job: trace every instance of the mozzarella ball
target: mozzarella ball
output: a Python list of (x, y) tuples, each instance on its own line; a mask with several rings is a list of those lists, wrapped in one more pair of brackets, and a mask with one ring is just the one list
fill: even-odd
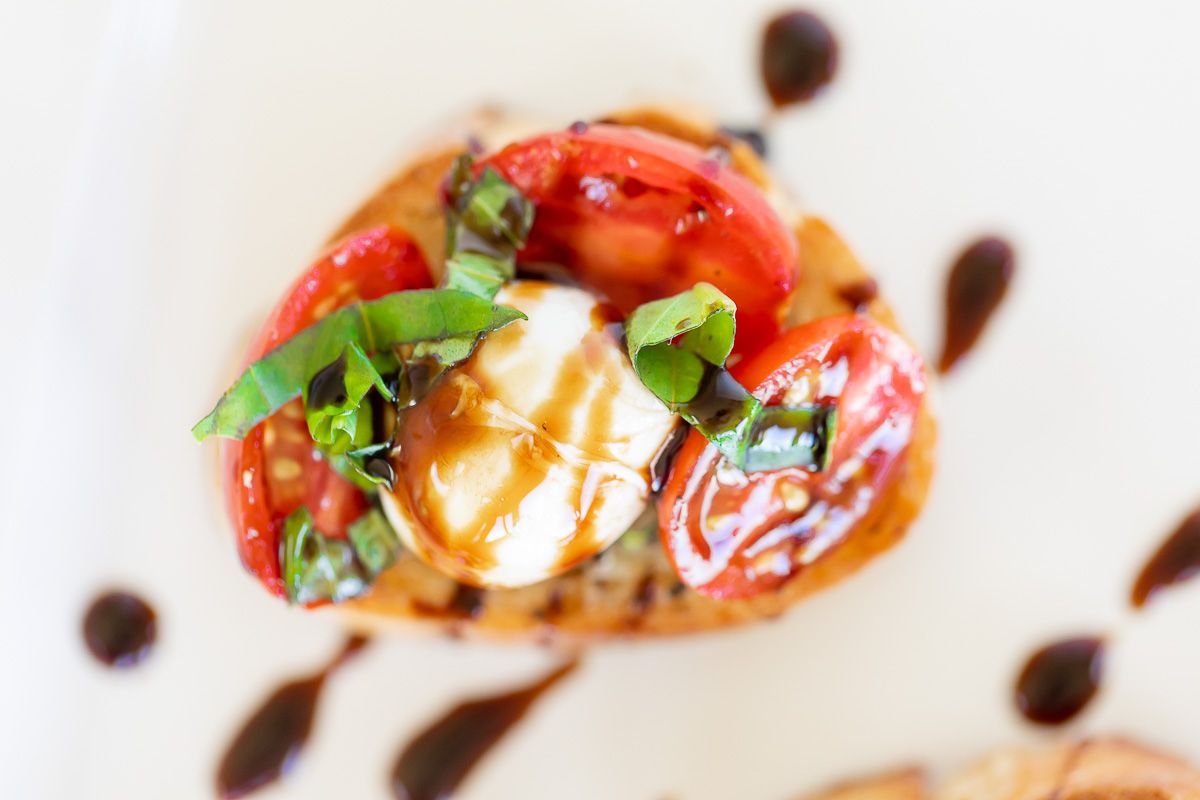
[(424, 399), (403, 414), (391, 460), (397, 477), (393, 488), (381, 494), (385, 513), (405, 544), (426, 562), (460, 581), (483, 587), (511, 587), (527, 585), (564, 572), (604, 550), (627, 530), (644, 508), (650, 493), (649, 467), (677, 424), (677, 418), (638, 380), (604, 306), (584, 290), (535, 281), (518, 281), (503, 287), (495, 302), (519, 309), (529, 317), (485, 336), (470, 359), (443, 375)]

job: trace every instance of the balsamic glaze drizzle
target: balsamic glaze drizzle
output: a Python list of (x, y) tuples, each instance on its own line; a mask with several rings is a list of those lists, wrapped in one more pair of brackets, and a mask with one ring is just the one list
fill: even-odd
[(1200, 508), (1184, 519), (1173, 532), (1160, 546), (1142, 568), (1132, 588), (1130, 600), (1134, 608), (1142, 608), (1155, 595), (1164, 588), (1184, 582), (1200, 575)]
[(444, 800), (451, 796), (470, 772), (509, 730), (517, 724), (541, 695), (576, 668), (577, 662), (572, 661), (560, 667), (528, 687), (498, 695), (464, 702), (452, 709), (412, 739), (397, 758), (392, 771), (391, 782), (393, 796), (399, 800)]
[(945, 300), (945, 330), (943, 347), (938, 366), (939, 372), (946, 373), (976, 344), (987, 324), (1006, 294), (1015, 269), (1014, 249), (1004, 240), (996, 237), (985, 237), (973, 243), (962, 252), (952, 267), (947, 282)]
[(363, 636), (351, 636), (345, 643), (337, 655), (320, 671), (306, 678), (288, 682), (278, 687), (246, 721), (228, 746), (219, 764), (216, 780), (217, 795), (222, 798), (236, 798), (244, 796), (280, 778), (290, 770), (310, 736), (320, 694), (329, 676), (370, 642)]

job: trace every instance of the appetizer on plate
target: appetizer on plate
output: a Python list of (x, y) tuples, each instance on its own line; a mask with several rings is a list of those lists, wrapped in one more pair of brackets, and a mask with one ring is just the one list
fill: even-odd
[(1200, 772), (1176, 757), (1158, 752), (1126, 739), (1107, 737), (1058, 744), (1039, 750), (1021, 749), (1003, 750), (990, 755), (931, 792), (921, 771), (917, 769), (903, 770), (876, 777), (845, 783), (821, 792), (804, 796), (801, 800), (921, 800), (928, 797), (937, 800), (1038, 800), (1043, 797), (1064, 800), (1192, 800), (1200, 796)]
[(923, 502), (932, 468), (934, 434), (924, 366), (853, 255), (825, 223), (791, 210), (749, 146), (709, 125), (660, 110), (637, 110), (557, 129), (524, 128), (493, 114), (414, 162), (367, 201), (277, 304), (249, 349), (242, 374), (193, 433), (223, 437), (221, 476), (243, 563), (268, 590), (298, 605), (334, 604), (377, 617), (436, 618), (490, 634), (560, 630), (576, 635), (685, 632), (777, 615), (799, 598), (838, 580), (899, 540)]

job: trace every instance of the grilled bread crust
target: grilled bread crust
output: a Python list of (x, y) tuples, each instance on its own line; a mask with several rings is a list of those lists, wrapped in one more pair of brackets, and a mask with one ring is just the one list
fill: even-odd
[(993, 753), (954, 776), (935, 791), (930, 791), (919, 769), (912, 768), (840, 784), (833, 788), (800, 796), (797, 800), (1195, 800), (1200, 797), (1200, 772), (1178, 758), (1120, 737), (1105, 737), (1073, 741), (1066, 741), (1035, 749), (1005, 749)]

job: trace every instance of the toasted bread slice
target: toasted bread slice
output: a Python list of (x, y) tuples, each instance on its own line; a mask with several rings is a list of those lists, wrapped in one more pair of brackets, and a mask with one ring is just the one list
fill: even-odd
[(1102, 738), (1061, 744), (1045, 750), (1010, 750), (993, 754), (961, 774), (933, 795), (936, 800), (1077, 800), (1197, 800), (1200, 796), (1200, 772), (1178, 758), (1154, 751), (1126, 739)]
[(803, 795), (797, 800), (923, 800), (927, 795), (926, 777), (921, 769), (909, 768), (838, 784), (816, 793)]
[[(514, 589), (480, 590), (462, 586), (407, 553), (377, 578), (368, 595), (338, 607), (360, 623), (375, 628), (382, 619), (440, 620), (458, 634), (573, 639), (618, 634), (682, 634), (778, 616), (792, 603), (843, 578), (898, 541), (923, 505), (932, 472), (936, 425), (927, 408), (922, 408), (912, 443), (893, 483), (847, 540), (774, 593), (739, 601), (713, 601), (689, 590), (678, 581), (657, 538), (626, 537), (600, 555), (569, 573), (531, 586)], [(869, 280), (869, 275), (838, 236), (823, 221), (791, 212), (751, 147), (718, 131), (717, 127), (660, 109), (642, 109), (611, 115), (606, 121), (644, 128), (707, 147), (719, 147), (728, 152), (731, 165), (759, 185), (797, 232), (803, 263), (796, 300), (788, 321), (794, 324), (855, 308), (842, 295), (844, 289)], [(433, 269), (440, 269), (444, 253), (444, 229), (439, 186), (453, 159), (467, 147), (468, 134), (490, 146), (499, 146), (519, 135), (506, 125), (506, 139), (489, 141), (488, 132), (500, 122), (491, 111), (479, 127), (416, 160), (389, 181), (335, 232), (334, 240), (375, 225), (386, 224), (407, 230), (423, 249)], [(874, 299), (858, 308), (891, 328), (897, 328), (893, 313), (882, 300)]]
[(1042, 749), (1012, 749), (997, 751), (952, 778), (935, 792), (929, 793), (921, 769), (911, 768), (874, 777), (846, 782), (821, 792), (803, 795), (797, 800), (921, 800), (928, 797), (934, 800), (1200, 800), (1200, 770), (1173, 756), (1121, 738), (1111, 737), (1059, 743)]

